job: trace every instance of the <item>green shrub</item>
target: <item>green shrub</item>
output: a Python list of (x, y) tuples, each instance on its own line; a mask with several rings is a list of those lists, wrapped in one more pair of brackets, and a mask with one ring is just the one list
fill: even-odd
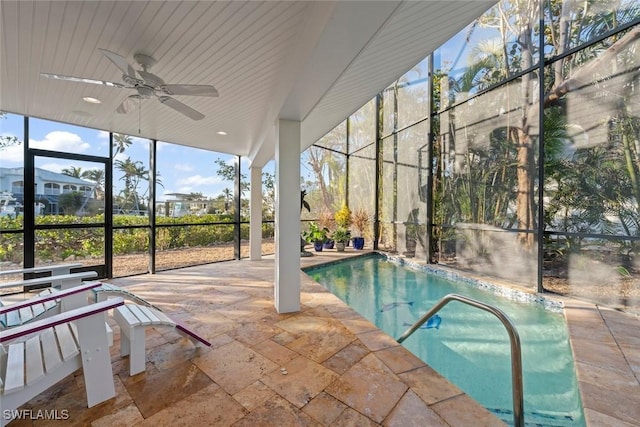
[[(209, 214), (200, 216), (191, 215), (178, 218), (164, 217), (157, 217), (156, 240), (156, 248), (160, 251), (192, 247), (204, 247), (233, 242), (234, 232), (233, 215), (225, 214)], [(104, 253), (104, 231), (102, 227), (90, 228), (91, 227), (76, 229), (49, 229), (36, 231), (36, 255), (37, 259), (60, 261), (72, 256), (80, 258), (101, 257)], [(148, 252), (149, 245), (149, 227), (115, 229), (113, 235), (113, 250), (115, 255), (122, 255)], [(0, 242), (0, 261), (22, 262), (23, 242), (23, 233), (8, 234), (3, 232)], [(41, 225), (86, 224), (104, 224), (104, 214), (82, 217), (72, 215), (44, 215), (36, 217), (36, 224)], [(114, 226), (149, 226), (149, 218), (145, 216), (127, 215), (115, 215), (113, 219)], [(23, 220), (21, 216), (17, 218), (0, 217), (0, 230), (23, 229)], [(274, 235), (274, 224), (262, 224), (262, 236), (271, 239)], [(241, 239), (249, 239), (249, 226), (245, 223), (241, 227)], [(227, 222), (230, 224), (210, 225), (203, 225), (212, 222)], [(185, 223), (190, 223), (196, 225), (181, 225)]]

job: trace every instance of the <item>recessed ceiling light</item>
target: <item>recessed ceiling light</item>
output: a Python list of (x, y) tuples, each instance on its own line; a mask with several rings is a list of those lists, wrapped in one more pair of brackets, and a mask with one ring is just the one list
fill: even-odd
[(95, 104), (100, 104), (101, 102), (99, 99), (87, 96), (82, 98), (85, 102)]
[(219, 135), (227, 135), (227, 132), (223, 131), (222, 131), (215, 132)]

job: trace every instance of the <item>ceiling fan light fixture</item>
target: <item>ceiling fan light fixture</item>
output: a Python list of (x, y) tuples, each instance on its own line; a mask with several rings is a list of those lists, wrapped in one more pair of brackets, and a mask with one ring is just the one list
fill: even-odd
[(91, 104), (100, 104), (101, 102), (102, 101), (94, 97), (86, 96), (82, 98), (83, 100), (84, 101)]

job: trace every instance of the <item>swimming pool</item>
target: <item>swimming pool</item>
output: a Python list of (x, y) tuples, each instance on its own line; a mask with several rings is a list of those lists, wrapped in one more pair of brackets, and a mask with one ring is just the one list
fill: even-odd
[[(524, 413), (526, 425), (547, 427), (558, 426), (581, 427), (585, 424), (565, 319), (562, 313), (546, 309), (542, 304), (519, 302), (473, 286), (463, 280), (453, 281), (443, 277), (397, 264), (380, 255), (371, 255), (307, 269), (305, 272), (382, 330), (396, 339), (441, 298), (450, 293), (461, 294), (497, 307), (506, 313), (516, 326), (521, 339), (524, 389)], [(486, 312), (453, 301), (439, 312), (437, 321), (432, 320), (406, 340), (403, 345), (508, 424), (513, 423), (510, 350), (507, 332), (498, 319)]]

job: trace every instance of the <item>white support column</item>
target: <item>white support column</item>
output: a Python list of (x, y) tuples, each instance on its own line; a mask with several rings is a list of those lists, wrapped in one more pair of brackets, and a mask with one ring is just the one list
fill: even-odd
[(251, 166), (250, 169), (250, 260), (261, 260), (262, 242), (262, 168)]
[(275, 306), (278, 313), (296, 312), (300, 310), (300, 121), (279, 120), (277, 124), (277, 138), (275, 154), (276, 164), (276, 237), (275, 290)]

